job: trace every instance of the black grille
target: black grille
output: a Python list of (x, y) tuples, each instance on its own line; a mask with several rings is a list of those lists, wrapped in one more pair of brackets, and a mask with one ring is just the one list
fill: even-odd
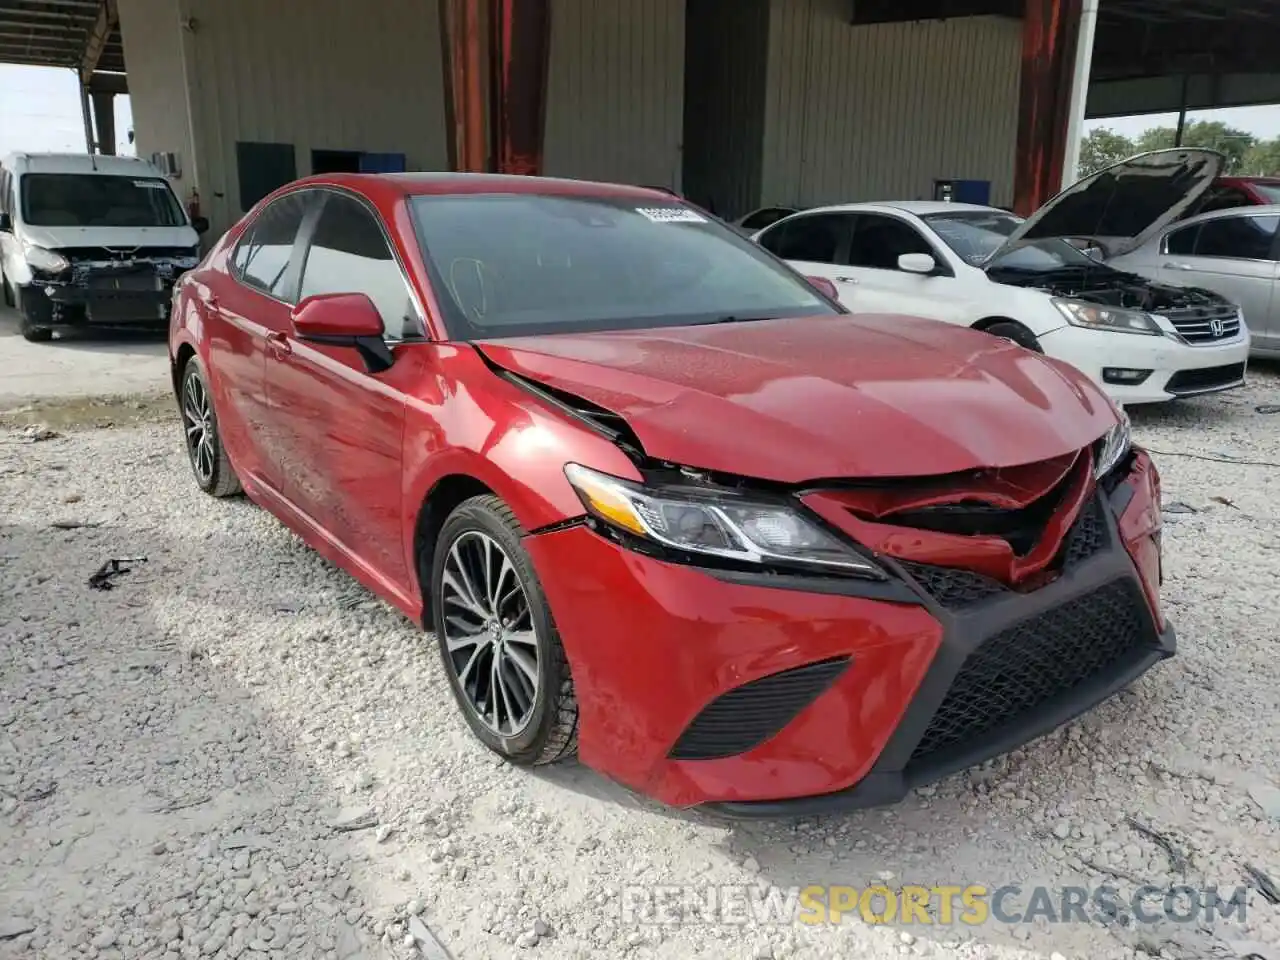
[(137, 248), (125, 247), (115, 249), (104, 247), (70, 247), (58, 248), (57, 252), (61, 254), (73, 263), (81, 261), (127, 261), (134, 258), (175, 258), (196, 256), (199, 247), (146, 246)]
[(1245, 364), (1241, 362), (1236, 364), (1190, 370), (1179, 371), (1172, 376), (1165, 387), (1172, 394), (1191, 394), (1229, 386), (1240, 382), (1245, 376)]
[(1192, 344), (1212, 344), (1238, 335), (1240, 328), (1239, 310), (1231, 303), (1207, 307), (1197, 307), (1167, 311), (1160, 314), (1169, 320), (1183, 339)]
[(89, 289), (95, 292), (104, 292), (109, 294), (115, 291), (127, 292), (154, 291), (158, 289), (155, 270), (147, 269), (91, 274), (88, 279)]
[(811, 664), (758, 679), (725, 693), (705, 707), (684, 732), (668, 755), (675, 760), (708, 760), (740, 755), (758, 746), (780, 731), (829, 687), (847, 667), (850, 658), (844, 657)]
[(1087, 501), (1068, 536), (1067, 546), (1064, 556), (1064, 566), (1069, 567), (1087, 560), (1104, 548), (1107, 542), (1107, 526), (1096, 497)]
[(1110, 673), (1151, 642), (1150, 617), (1141, 594), (1129, 580), (1112, 583), (991, 637), (969, 655), (911, 757), (914, 764), (956, 745), (966, 744), (1030, 715), (1052, 699), (1068, 693), (1085, 682)]
[(963, 608), (1007, 592), (1007, 588), (996, 580), (965, 570), (899, 561), (904, 570), (927, 592), (943, 606), (949, 608)]

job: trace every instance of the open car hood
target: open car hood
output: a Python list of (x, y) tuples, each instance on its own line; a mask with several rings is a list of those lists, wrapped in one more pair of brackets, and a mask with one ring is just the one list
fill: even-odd
[(1138, 155), (1104, 169), (1071, 185), (1026, 219), (987, 261), (994, 262), (1014, 247), (1035, 240), (1057, 238), (1089, 241), (1100, 247), (1108, 257), (1120, 256), (1137, 248), (1195, 204), (1221, 173), (1226, 158), (1219, 152), (1199, 148), (1164, 150)]
[(567, 334), (482, 341), (475, 345), (493, 364), (532, 383), (586, 401), (623, 419), (649, 458), (746, 477), (795, 484), (819, 479), (914, 477), (1023, 465), (1073, 453), (1101, 437), (1117, 421), (1114, 409), (1099, 389), (1074, 369), (983, 333), (916, 318), (844, 315), (587, 334)]

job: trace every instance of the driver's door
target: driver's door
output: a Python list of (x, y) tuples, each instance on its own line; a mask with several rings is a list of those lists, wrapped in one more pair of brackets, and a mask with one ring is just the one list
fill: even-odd
[[(965, 299), (960, 283), (940, 251), (912, 224), (903, 219), (885, 214), (861, 212), (852, 236), (844, 269), (840, 273), (849, 283), (856, 284), (858, 299), (848, 305), (857, 312), (914, 316), (967, 325), (972, 322), (972, 307)], [(906, 254), (928, 254), (939, 267), (935, 274), (919, 274), (901, 270), (898, 265), (899, 257)]]
[(424, 343), (421, 313), (379, 214), (355, 195), (327, 189), (315, 228), (306, 239), (298, 303), (315, 294), (365, 293), (378, 309), (396, 361), (385, 371), (371, 374), (356, 349), (303, 341), (291, 330), (268, 350), (266, 382), (284, 478), (283, 493), (295, 511), (353, 558), (407, 597), (413, 586), (402, 540), (402, 455), (407, 386), (420, 374), (424, 354), (409, 341)]
[(822, 277), (834, 282), (842, 303), (852, 308), (853, 291), (848, 284), (841, 286), (839, 279), (843, 273), (841, 265), (846, 257), (854, 219), (852, 215), (837, 213), (812, 213), (790, 217), (765, 230), (757, 239), (758, 243), (804, 276)]

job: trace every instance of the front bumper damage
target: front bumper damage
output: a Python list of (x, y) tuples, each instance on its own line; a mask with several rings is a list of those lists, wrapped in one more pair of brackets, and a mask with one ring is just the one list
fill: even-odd
[[(526, 539), (573, 666), (580, 710), (580, 758), (599, 772), (670, 805), (706, 807), (732, 819), (819, 814), (900, 801), (911, 789), (967, 768), (1048, 733), (1123, 689), (1177, 649), (1174, 632), (1160, 610), (1159, 476), (1146, 453), (1137, 449), (1112, 484), (1064, 483), (1055, 519), (1072, 517), (1068, 529), (1050, 538), (1051, 563), (1017, 587), (955, 565), (880, 559), (894, 575), (889, 583), (859, 584), (697, 569), (633, 554), (581, 526)], [(547, 576), (547, 570), (593, 569), (592, 578)]]
[(134, 252), (128, 256), (103, 250), (77, 257), (69, 251), (61, 251), (71, 262), (70, 267), (56, 275), (42, 275), (20, 290), (22, 312), (33, 325), (43, 327), (100, 326), (161, 328), (167, 323), (174, 284), (181, 275), (199, 262), (193, 251)]

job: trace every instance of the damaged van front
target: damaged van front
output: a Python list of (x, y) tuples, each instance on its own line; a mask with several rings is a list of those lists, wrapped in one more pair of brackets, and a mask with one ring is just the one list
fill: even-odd
[(193, 223), (164, 176), (151, 164), (140, 159), (82, 155), (19, 154), (6, 159), (0, 177), (0, 254), (5, 302), (17, 309), (24, 338), (33, 341), (49, 341), (55, 329), (72, 327), (163, 328), (167, 323), (174, 282), (199, 262), (199, 231), (208, 225), (199, 218)]

